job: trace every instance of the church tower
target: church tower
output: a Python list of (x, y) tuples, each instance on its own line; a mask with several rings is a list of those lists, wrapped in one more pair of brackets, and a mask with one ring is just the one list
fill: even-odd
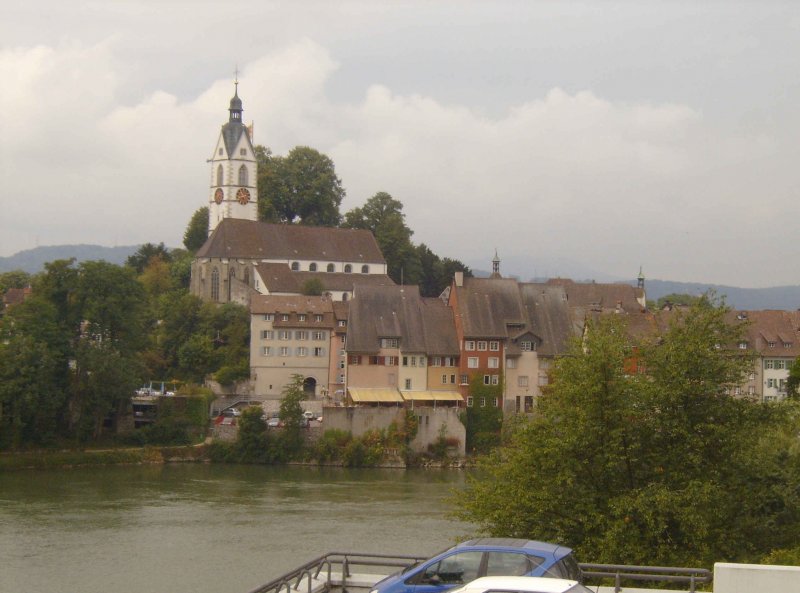
[(252, 139), (252, 127), (246, 127), (242, 120), (242, 102), (238, 95), (238, 75), (235, 84), (235, 93), (229, 104), (229, 121), (223, 125), (211, 159), (211, 178), (208, 204), (209, 208), (209, 236), (224, 218), (235, 218), (256, 221), (258, 212), (257, 201), (257, 166)]

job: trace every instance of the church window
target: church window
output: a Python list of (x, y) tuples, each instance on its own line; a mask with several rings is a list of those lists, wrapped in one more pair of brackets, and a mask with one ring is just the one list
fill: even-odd
[(342, 302), (346, 302), (348, 299), (348, 293), (346, 292), (345, 291), (342, 295)]
[[(223, 185), (223, 169), (222, 165), (218, 165), (217, 170), (217, 181), (216, 185)], [(223, 149), (220, 149), (220, 155), (222, 150)]]
[(244, 275), (244, 283), (249, 286), (250, 282), (249, 268), (245, 268)]
[(344, 272), (347, 273), (352, 273), (352, 265), (350, 264), (346, 264), (344, 267)]
[(214, 301), (219, 301), (219, 272), (216, 267), (212, 270), (211, 277), (211, 299)]
[(312, 262), (309, 266), (309, 271), (316, 272), (317, 270), (317, 264)]
[(240, 155), (242, 156), (246, 156), (247, 154), (247, 150), (245, 148), (241, 148), (243, 149), (240, 149)]
[(329, 263), (327, 266), (327, 272), (330, 273), (334, 272), (335, 271), (335, 267), (333, 263)]
[(300, 266), (299, 262), (295, 261), (291, 263), (291, 270), (294, 271), (299, 271), (300, 267)]
[(368, 274), (369, 272), (369, 266), (367, 265), (363, 265), (361, 269), (361, 273), (364, 274)]
[(246, 165), (242, 165), (239, 169), (238, 180), (240, 186), (248, 186), (248, 171)]

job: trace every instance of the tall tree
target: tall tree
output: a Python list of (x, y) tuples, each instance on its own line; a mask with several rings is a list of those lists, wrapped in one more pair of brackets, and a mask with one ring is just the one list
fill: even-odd
[[(583, 342), (574, 343), (568, 355), (557, 363), (550, 392), (542, 396), (534, 418), (519, 423), (507, 444), (489, 459), (460, 498), (460, 517), (475, 522), (490, 534), (543, 539), (569, 544), (585, 557), (601, 562), (673, 565), (707, 565), (721, 558), (733, 561), (755, 561), (772, 549), (789, 547), (800, 527), (800, 496), (785, 480), (800, 463), (798, 449), (777, 451), (763, 447), (762, 438), (774, 433), (781, 416), (768, 407), (727, 396), (729, 385), (738, 383), (751, 362), (718, 346), (736, 341), (741, 328), (726, 325), (723, 310), (701, 302), (684, 315), (677, 315), (660, 339), (645, 343), (633, 343), (618, 316), (604, 318), (590, 326)], [(647, 375), (626, 375), (630, 358), (640, 358)]]
[(388, 275), (397, 283), (418, 284), (421, 278), (421, 267), (418, 254), (411, 241), (413, 231), (406, 225), (402, 203), (385, 192), (378, 192), (362, 206), (346, 212), (342, 227), (368, 230), (372, 232), (387, 262)]
[(472, 277), (471, 269), (459, 261), (448, 258), (441, 258), (433, 252), (423, 243), (416, 248), (421, 267), (420, 291), (423, 297), (438, 297), (447, 286), (452, 282), (455, 272), (459, 271), (464, 273), (465, 277)]
[(265, 221), (324, 226), (337, 226), (341, 219), (339, 208), (345, 192), (340, 180), (336, 175), (333, 161), (325, 155), (310, 147), (300, 146), (293, 148), (286, 157), (275, 156), (266, 148), (260, 146), (255, 149), (258, 165), (259, 202), (259, 218)]
[(0, 273), (0, 296), (10, 288), (25, 288), (31, 283), (31, 275), (22, 270), (13, 270), (8, 272)]
[(204, 206), (195, 211), (188, 224), (183, 237), (183, 243), (188, 252), (195, 253), (203, 245), (208, 237), (209, 217), (209, 210), (207, 206)]
[(150, 243), (145, 243), (133, 254), (127, 258), (126, 265), (135, 269), (137, 273), (141, 274), (152, 258), (159, 258), (168, 263), (171, 259), (169, 251), (162, 242), (157, 245)]

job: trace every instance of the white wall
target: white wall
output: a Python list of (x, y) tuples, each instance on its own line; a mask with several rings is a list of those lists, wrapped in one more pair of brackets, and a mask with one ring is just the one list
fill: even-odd
[(800, 566), (776, 566), (726, 563), (716, 563), (714, 567), (714, 582), (713, 589), (714, 593), (800, 593)]

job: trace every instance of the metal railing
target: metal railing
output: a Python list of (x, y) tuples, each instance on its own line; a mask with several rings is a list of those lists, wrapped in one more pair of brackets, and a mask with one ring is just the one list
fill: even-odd
[(614, 592), (620, 592), (622, 581), (632, 581), (641, 582), (645, 581), (687, 585), (689, 593), (695, 593), (698, 584), (704, 584), (712, 582), (712, 574), (710, 570), (698, 568), (644, 566), (582, 563), (580, 565), (585, 579), (614, 579)]
[[(332, 576), (336, 567), (336, 576), (340, 578), (335, 584), (337, 588), (347, 589), (348, 579), (353, 576), (352, 567), (376, 567), (394, 569), (374, 574), (376, 579), (389, 572), (414, 565), (428, 558), (428, 556), (388, 555), (365, 553), (341, 552), (330, 552), (320, 557), (316, 558), (281, 576), (252, 590), (250, 593), (314, 593), (315, 585), (318, 590), (330, 591), (332, 584)], [(685, 586), (682, 590), (696, 593), (698, 585), (712, 582), (712, 572), (706, 569), (697, 568), (623, 565), (580, 563), (584, 578), (595, 582), (599, 580), (613, 580), (614, 591), (618, 593), (622, 589), (622, 582), (655, 582), (675, 584)]]

